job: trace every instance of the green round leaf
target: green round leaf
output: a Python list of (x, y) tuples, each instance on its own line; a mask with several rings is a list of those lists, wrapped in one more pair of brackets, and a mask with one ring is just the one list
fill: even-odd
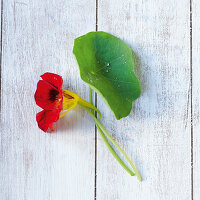
[(132, 102), (139, 97), (141, 90), (139, 82), (134, 72), (134, 60), (133, 53), (130, 47), (124, 42), (118, 38), (112, 35), (105, 32), (91, 32), (87, 34), (82, 36), (75, 39), (74, 44), (73, 52), (77, 60), (79, 66), (81, 79), (89, 84), (104, 100), (113, 112), (116, 118), (119, 119), (128, 116), (132, 108)]

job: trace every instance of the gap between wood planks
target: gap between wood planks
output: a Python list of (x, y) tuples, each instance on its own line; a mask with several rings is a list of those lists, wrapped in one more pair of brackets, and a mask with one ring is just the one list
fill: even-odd
[(194, 194), (193, 177), (193, 101), (192, 103), (193, 99), (193, 86), (192, 82), (193, 84), (192, 68), (192, 0), (190, 0), (190, 90), (191, 98), (190, 96), (191, 104), (191, 199), (193, 200), (194, 198)]
[[(3, 0), (1, 0), (1, 25), (0, 38), (1, 42), (0, 40), (0, 97), (2, 93), (1, 90), (2, 92), (1, 87), (1, 81), (2, 83), (1, 79), (1, 74), (2, 76), (1, 72), (2, 60), (2, 47), (3, 49), (2, 40), (2, 35), (3, 31), (2, 33), (3, 18)], [(1, 96), (0, 98), (0, 115), (1, 113)]]

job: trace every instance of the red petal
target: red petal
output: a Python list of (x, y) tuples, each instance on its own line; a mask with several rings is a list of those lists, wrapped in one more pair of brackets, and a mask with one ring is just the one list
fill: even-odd
[[(45, 81), (41, 80), (40, 80), (37, 85), (37, 89), (35, 93), (35, 98), (36, 104), (42, 108), (48, 110), (57, 109), (62, 109), (62, 92), (60, 92), (52, 85)], [(61, 99), (60, 101), (57, 99)]]
[(62, 77), (56, 74), (51, 73), (47, 72), (45, 74), (41, 75), (41, 78), (45, 81), (46, 81), (51, 84), (56, 88), (59, 90), (63, 90), (62, 89), (63, 80)]
[(51, 128), (52, 131), (52, 126), (53, 122), (55, 122), (59, 119), (59, 115), (61, 111), (62, 110), (56, 109), (51, 111), (49, 110), (44, 110), (38, 113), (37, 112), (36, 118), (38, 125), (39, 128), (45, 132), (46, 132), (48, 128)]

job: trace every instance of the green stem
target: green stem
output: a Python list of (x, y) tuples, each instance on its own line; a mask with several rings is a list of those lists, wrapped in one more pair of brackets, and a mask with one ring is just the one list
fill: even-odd
[[(134, 174), (123, 162), (116, 153), (111, 146), (108, 141), (104, 134), (98, 125), (95, 123), (98, 130), (103, 140), (110, 151), (114, 157), (127, 172), (132, 176), (134, 176)], [(92, 90), (90, 86), (89, 89), (89, 101), (92, 105), (93, 104), (92, 97)], [(94, 113), (92, 112), (91, 112), (92, 114)]]
[[(139, 181), (141, 181), (142, 180), (139, 172), (132, 162), (130, 158), (128, 156), (121, 148), (112, 138), (106, 130), (101, 124), (95, 116), (91, 111), (84, 107), (88, 113), (92, 116), (95, 122), (97, 128), (105, 143), (108, 148), (112, 154), (115, 158), (126, 171), (132, 176), (135, 174), (124, 164), (124, 163), (119, 157), (113, 149), (109, 143), (105, 136), (106, 135), (109, 140), (115, 145), (124, 156), (127, 160), (133, 169)], [(92, 90), (90, 86), (89, 89), (89, 99), (91, 104), (93, 103), (92, 100)]]
[[(139, 172), (132, 162), (128, 156), (121, 148), (112, 138), (106, 130), (101, 124), (92, 112), (85, 107), (83, 108), (91, 115), (95, 122), (95, 123), (99, 129), (101, 129), (108, 139), (114, 144), (127, 160), (133, 169), (139, 181), (141, 181), (141, 177)], [(127, 171), (127, 167), (125, 165), (118, 156), (117, 156), (115, 152), (114, 153), (114, 155), (112, 151), (113, 149), (114, 152), (113, 148), (111, 151), (111, 149), (107, 146), (113, 155), (118, 161), (124, 168), (129, 174), (129, 172), (130, 170)], [(132, 171), (133, 175), (135, 174)], [(100, 133), (101, 135), (101, 132)]]
[(98, 125), (96, 123), (96, 126), (103, 140), (110, 151), (114, 157), (125, 170), (132, 176), (136, 175), (124, 164), (124, 163), (116, 153), (111, 146), (106, 138), (104, 134)]
[(92, 95), (92, 90), (90, 86), (89, 89), (89, 101), (92, 105), (93, 104)]

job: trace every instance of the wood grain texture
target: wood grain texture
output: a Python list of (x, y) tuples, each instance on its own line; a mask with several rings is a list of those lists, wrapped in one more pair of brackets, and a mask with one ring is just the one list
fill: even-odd
[(194, 196), (194, 200), (196, 200), (200, 199), (200, 26), (199, 22), (200, 16), (200, 3), (198, 0), (194, 0), (192, 6), (192, 68), (193, 74), (192, 72), (193, 82), (192, 86), (193, 100), (193, 176), (194, 184), (193, 182)]
[[(190, 43), (190, 2), (182, 0), (177, 1), (171, 0), (143, 0), (139, 1), (103, 0), (92, 1), (48, 0), (44, 1), (38, 0), (3, 0), (2, 27), (1, 97), (0, 172), (0, 200), (87, 200), (91, 199), (106, 200), (200, 200), (200, 106), (199, 102), (200, 96), (200, 23), (200, 1), (192, 0), (192, 47)], [(81, 97), (88, 99), (88, 87), (80, 80), (78, 68), (72, 52), (74, 38), (91, 31), (95, 31), (96, 19), (96, 13), (98, 29), (109, 32), (121, 38), (131, 46), (136, 55), (136, 72), (142, 84), (142, 95), (134, 104), (132, 112), (127, 118), (117, 121), (99, 97), (97, 103), (103, 115), (103, 124), (131, 157), (140, 171), (144, 181), (140, 184), (135, 177), (130, 177), (114, 159), (97, 133), (97, 163), (95, 163), (95, 128), (92, 120), (81, 108), (77, 108), (56, 124), (56, 131), (52, 134), (45, 134), (38, 129), (35, 119), (35, 115), (40, 109), (35, 104), (33, 96), (36, 88), (36, 84), (41, 74), (48, 71), (60, 74), (64, 79), (64, 88), (77, 92)], [(191, 178), (191, 152), (193, 152), (193, 185)], [(95, 164), (97, 169), (96, 188), (95, 194)], [(193, 134), (193, 139), (191, 144), (191, 129)], [(191, 117), (194, 121), (191, 127)]]
[(10, 0), (4, 1), (3, 10), (3, 36), (2, 77), (1, 137), (0, 174), (0, 199), (5, 200), (39, 200), (93, 199), (94, 195), (94, 168), (95, 162), (94, 155), (95, 149), (94, 142), (94, 125), (92, 121), (88, 119), (88, 115), (78, 107), (57, 123), (56, 131), (51, 134), (46, 134), (38, 129), (35, 118), (36, 113), (41, 110), (34, 102), (34, 93), (36, 89), (36, 85), (40, 75), (47, 71), (57, 73), (63, 76), (64, 80), (64, 88), (75, 91), (82, 97), (88, 99), (88, 88), (80, 79), (77, 65), (72, 52), (74, 38), (87, 32), (95, 29), (95, 2), (91, 0), (82, 1), (78, 0), (73, 1), (65, 0), (49, 0), (45, 1), (37, 0), (31, 1), (25, 0), (19, 1)]
[[(107, 150), (100, 137), (98, 137), (97, 172), (97, 199), (110, 200), (176, 200), (187, 200), (191, 199), (191, 165), (190, 161), (191, 145), (190, 139), (191, 134), (190, 117), (190, 22), (190, 2), (182, 0), (178, 1), (171, 0), (165, 1), (154, 0), (148, 1), (144, 0), (140, 1), (103, 0), (99, 0), (98, 5), (98, 30), (103, 30), (118, 36), (129, 44), (135, 52), (137, 60), (137, 73), (142, 85), (142, 96), (135, 102), (131, 114), (126, 118), (119, 121), (115, 120), (112, 113), (108, 109), (104, 109), (103, 116), (103, 124), (108, 128), (115, 138), (124, 148), (130, 155), (138, 167), (143, 178), (143, 182), (139, 183), (137, 179), (126, 173)], [(107, 106), (98, 98), (98, 105), (101, 111)]]

